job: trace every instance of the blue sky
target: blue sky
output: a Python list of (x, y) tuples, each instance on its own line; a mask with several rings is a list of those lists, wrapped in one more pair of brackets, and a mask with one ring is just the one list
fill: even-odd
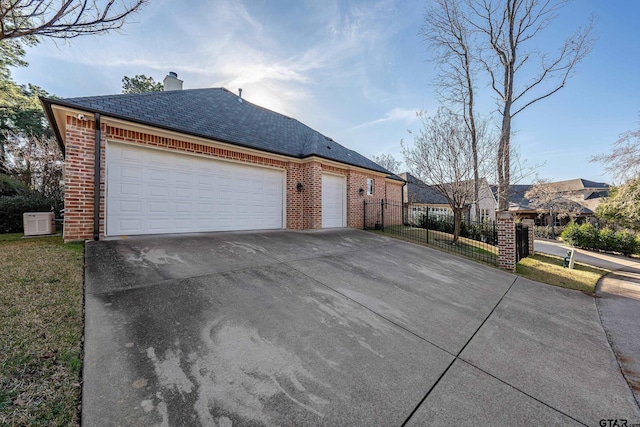
[[(363, 155), (389, 153), (402, 160), (400, 140), (411, 141), (408, 129), (418, 130), (417, 111), (435, 112), (439, 104), (431, 85), (436, 69), (418, 32), (424, 19), (425, 1), (402, 0), (304, 1), (206, 1), (152, 0), (123, 30), (105, 35), (78, 38), (66, 43), (45, 41), (27, 51), (28, 68), (12, 70), (17, 83), (35, 83), (56, 96), (69, 97), (121, 93), (121, 77), (144, 73), (161, 82), (169, 70), (177, 72), (186, 88), (225, 87), (232, 91), (242, 88), (244, 99), (293, 117)], [(555, 180), (578, 178), (612, 182), (599, 165), (588, 162), (589, 156), (608, 151), (620, 133), (640, 126), (640, 25), (640, 1), (577, 0), (561, 10), (559, 20), (531, 47), (553, 52), (575, 28), (586, 23), (591, 14), (596, 14), (598, 38), (594, 49), (562, 91), (522, 112), (512, 123), (516, 133), (513, 141), (529, 164), (545, 163), (538, 171), (540, 177)], [(479, 107), (486, 115), (495, 108), (489, 87), (481, 86), (482, 100)]]

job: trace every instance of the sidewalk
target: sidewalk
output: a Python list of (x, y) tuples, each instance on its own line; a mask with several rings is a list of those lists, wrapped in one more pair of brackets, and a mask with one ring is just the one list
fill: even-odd
[[(635, 259), (618, 255), (606, 254), (579, 249), (575, 249), (576, 253), (576, 261), (598, 267), (613, 270), (602, 278), (596, 288), (596, 304), (602, 325), (622, 372), (634, 395), (636, 402), (640, 408), (640, 261)], [(535, 239), (535, 251), (555, 255), (564, 256), (570, 248), (559, 242)]]
[(625, 267), (621, 269), (608, 274), (601, 279), (596, 289), (596, 305), (599, 312), (602, 325), (619, 364), (622, 372), (630, 387), (640, 408), (640, 268)]

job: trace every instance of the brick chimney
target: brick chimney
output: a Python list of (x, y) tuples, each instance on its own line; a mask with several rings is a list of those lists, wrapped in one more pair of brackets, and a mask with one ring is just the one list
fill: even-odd
[(170, 71), (163, 81), (164, 91), (183, 90), (183, 81), (177, 78), (177, 73)]

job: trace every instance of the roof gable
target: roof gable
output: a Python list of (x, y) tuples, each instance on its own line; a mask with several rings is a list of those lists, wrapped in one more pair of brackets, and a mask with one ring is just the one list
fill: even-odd
[(317, 156), (331, 160), (391, 175), (389, 171), (362, 155), (341, 145), (300, 122), (294, 119), (251, 103), (223, 88), (211, 88), (142, 93), (138, 94), (123, 94), (60, 99), (40, 99), (50, 114), (52, 104), (79, 109), (146, 125), (269, 152), (299, 158)]

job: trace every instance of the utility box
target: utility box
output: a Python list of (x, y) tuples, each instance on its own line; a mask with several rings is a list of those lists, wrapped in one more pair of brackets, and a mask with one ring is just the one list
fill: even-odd
[(55, 217), (53, 212), (31, 212), (31, 213), (23, 213), (24, 236), (32, 236), (54, 234), (55, 232)]

